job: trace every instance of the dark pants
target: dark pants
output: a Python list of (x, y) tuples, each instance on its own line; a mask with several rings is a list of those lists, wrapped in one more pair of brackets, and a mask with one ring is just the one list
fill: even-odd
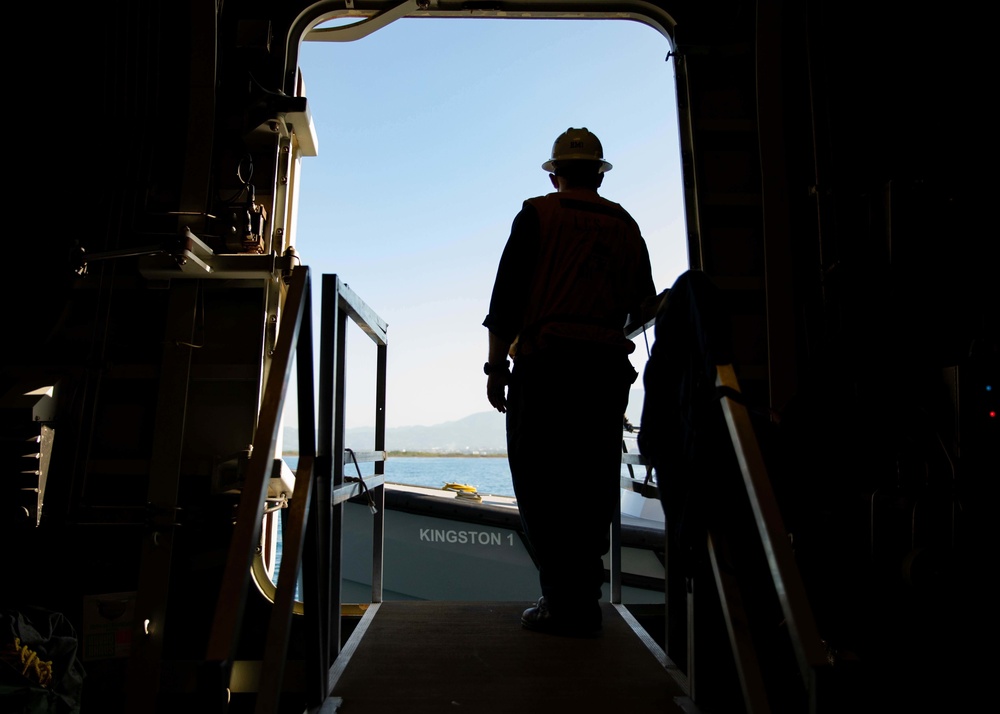
[(539, 354), (516, 359), (508, 391), (507, 432), (508, 457), (521, 520), (538, 565), (541, 592), (554, 614), (599, 619), (604, 569), (602, 556), (608, 551), (611, 517), (619, 505), (623, 422), (629, 390), (637, 375), (625, 354), (593, 356), (585, 351)]

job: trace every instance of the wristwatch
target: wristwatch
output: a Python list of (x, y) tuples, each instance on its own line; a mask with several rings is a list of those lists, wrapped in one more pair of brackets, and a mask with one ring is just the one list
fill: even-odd
[(502, 363), (491, 363), (487, 361), (484, 365), (484, 374), (489, 375), (500, 372), (505, 372), (509, 371), (509, 361), (505, 359)]

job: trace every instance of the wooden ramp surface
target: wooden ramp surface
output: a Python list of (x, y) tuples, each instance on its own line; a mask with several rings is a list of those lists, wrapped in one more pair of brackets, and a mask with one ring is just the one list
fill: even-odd
[(684, 680), (655, 643), (625, 608), (604, 603), (604, 631), (598, 639), (566, 638), (523, 630), (519, 614), (532, 603), (489, 602), (392, 601), (370, 606), (343, 648), (332, 672), (332, 693), (342, 714), (418, 714), (443, 712), (485, 714), (507, 714), (613, 712), (671, 714), (695, 711), (679, 682)]

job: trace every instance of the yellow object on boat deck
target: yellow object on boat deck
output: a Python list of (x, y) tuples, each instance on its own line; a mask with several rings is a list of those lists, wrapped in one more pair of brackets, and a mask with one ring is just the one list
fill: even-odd
[(441, 489), (453, 491), (456, 493), (456, 498), (478, 502), (482, 502), (482, 498), (478, 493), (476, 487), (467, 484), (451, 483), (446, 483)]

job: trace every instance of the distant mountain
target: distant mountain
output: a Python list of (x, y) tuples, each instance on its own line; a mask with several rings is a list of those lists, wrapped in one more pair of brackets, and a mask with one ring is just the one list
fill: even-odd
[[(391, 427), (386, 430), (386, 450), (397, 452), (403, 451), (457, 454), (506, 454), (506, 433), (505, 416), (495, 411), (483, 411), (456, 420), (430, 426), (415, 426)], [(346, 446), (359, 451), (374, 449), (374, 427), (355, 427), (345, 431)], [(641, 389), (633, 389), (630, 393), (629, 406), (626, 413), (632, 424), (639, 425), (642, 405), (643, 393)], [(284, 443), (293, 451), (299, 434), (295, 427), (286, 427), (284, 431)]]
[[(505, 416), (495, 411), (486, 411), (473, 414), (460, 419), (431, 426), (406, 426), (386, 429), (386, 447), (392, 451), (425, 451), (447, 453), (506, 453), (506, 437)], [(348, 444), (356, 440), (360, 443), (374, 444), (373, 429), (361, 427), (347, 430), (346, 437)]]
[[(430, 426), (415, 426), (391, 427), (386, 430), (386, 450), (397, 452), (403, 451), (457, 454), (506, 454), (505, 416), (495, 411), (487, 411), (470, 415), (461, 419)], [(374, 449), (374, 427), (356, 427), (345, 430), (346, 447), (360, 451)], [(284, 431), (285, 444), (293, 450), (298, 438), (298, 429), (287, 426)]]

